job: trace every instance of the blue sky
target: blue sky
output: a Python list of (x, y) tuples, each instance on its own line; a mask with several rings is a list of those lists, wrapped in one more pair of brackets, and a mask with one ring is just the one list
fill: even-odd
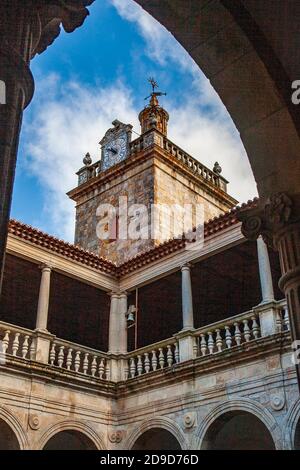
[(144, 99), (149, 93), (148, 76), (154, 76), (159, 83), (162, 90), (169, 94), (161, 101), (170, 114), (169, 138), (211, 168), (216, 160), (222, 165), (224, 176), (230, 181), (229, 192), (242, 202), (256, 195), (255, 185), (248, 161), (236, 130), (226, 110), (207, 80), (186, 52), (166, 30), (131, 0), (97, 0), (90, 8), (90, 15), (83, 26), (71, 34), (62, 33), (52, 46), (43, 54), (32, 61), (32, 69), (36, 83), (36, 92), (32, 102), (24, 114), (11, 216), (72, 242), (74, 229), (74, 204), (64, 194), (77, 184), (75, 173), (82, 164), (83, 155), (89, 150), (95, 162), (101, 157), (98, 143), (115, 118), (134, 125), (135, 132), (140, 132), (137, 116), (145, 103)]

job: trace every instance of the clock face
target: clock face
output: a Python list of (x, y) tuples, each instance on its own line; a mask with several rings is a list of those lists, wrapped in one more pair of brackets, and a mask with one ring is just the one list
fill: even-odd
[(127, 139), (125, 135), (112, 140), (105, 145), (103, 152), (103, 157), (102, 170), (105, 170), (115, 165), (120, 162), (126, 158), (127, 150)]

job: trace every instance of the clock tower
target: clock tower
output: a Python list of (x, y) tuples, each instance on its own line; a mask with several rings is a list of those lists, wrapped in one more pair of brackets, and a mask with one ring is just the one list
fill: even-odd
[[(227, 181), (221, 174), (222, 170), (217, 161), (212, 170), (206, 167), (167, 138), (169, 114), (159, 103), (159, 99), (164, 93), (156, 91), (157, 83), (151, 78), (152, 91), (148, 105), (140, 112), (141, 136), (132, 141), (132, 126), (116, 120), (101, 141), (101, 159), (94, 164), (89, 154), (83, 159), (84, 165), (78, 172), (78, 186), (67, 194), (76, 202), (76, 220), (75, 243), (90, 251), (119, 265), (171, 238), (178, 238), (185, 230), (186, 215), (190, 208), (201, 207), (204, 221), (224, 213), (237, 204), (236, 200), (227, 193)], [(191, 214), (191, 224), (195, 220)]]
[(129, 154), (129, 148), (131, 140), (132, 132), (132, 126), (128, 124), (124, 124), (117, 120), (114, 120), (112, 123), (114, 127), (108, 130), (103, 138), (100, 143), (102, 149), (101, 162), (101, 171), (109, 170), (108, 169), (126, 159)]

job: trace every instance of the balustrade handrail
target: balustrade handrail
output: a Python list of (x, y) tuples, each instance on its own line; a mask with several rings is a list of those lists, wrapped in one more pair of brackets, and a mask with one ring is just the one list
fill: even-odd
[(143, 347), (141, 348), (136, 349), (125, 354), (125, 358), (129, 359), (138, 355), (141, 355), (145, 353), (150, 352), (153, 350), (157, 350), (160, 348), (165, 348), (169, 345), (174, 345), (177, 341), (175, 337), (176, 336), (160, 341)]
[[(235, 322), (250, 318), (258, 313), (259, 313), (259, 309), (255, 311), (252, 309), (250, 310), (242, 313), (225, 319), (199, 328), (194, 331), (194, 336), (200, 336), (201, 334), (209, 332), (211, 330), (221, 329), (229, 324), (233, 324)], [(278, 308), (287, 306), (286, 300), (284, 299), (280, 301), (274, 301), (274, 302)]]
[(30, 329), (25, 328), (20, 326), (14, 325), (6, 322), (0, 321), (0, 329), (3, 329), (8, 330), (12, 332), (16, 332), (23, 333), (27, 335), (33, 336), (35, 333), (35, 331)]
[(81, 345), (77, 343), (62, 339), (55, 337), (51, 343), (53, 344), (53, 343), (57, 346), (64, 346), (69, 349), (78, 350), (80, 350), (80, 352), (88, 353), (91, 355), (103, 356), (103, 357), (107, 358), (109, 357), (108, 353), (92, 348)]

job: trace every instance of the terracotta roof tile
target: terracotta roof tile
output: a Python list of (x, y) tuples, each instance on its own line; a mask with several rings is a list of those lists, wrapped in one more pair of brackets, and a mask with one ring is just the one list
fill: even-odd
[[(9, 226), (9, 233), (29, 242), (64, 256), (68, 258), (117, 277), (121, 277), (123, 275), (134, 271), (142, 267), (182, 249), (186, 246), (187, 242), (184, 236), (180, 239), (172, 239), (144, 252), (140, 253), (130, 260), (118, 266), (107, 260), (76, 245), (73, 245), (30, 226), (15, 220), (11, 220)], [(228, 212), (208, 221), (204, 225), (204, 238), (208, 237), (238, 223), (237, 213), (241, 210), (249, 209), (257, 206), (260, 199), (256, 198), (232, 209)]]

